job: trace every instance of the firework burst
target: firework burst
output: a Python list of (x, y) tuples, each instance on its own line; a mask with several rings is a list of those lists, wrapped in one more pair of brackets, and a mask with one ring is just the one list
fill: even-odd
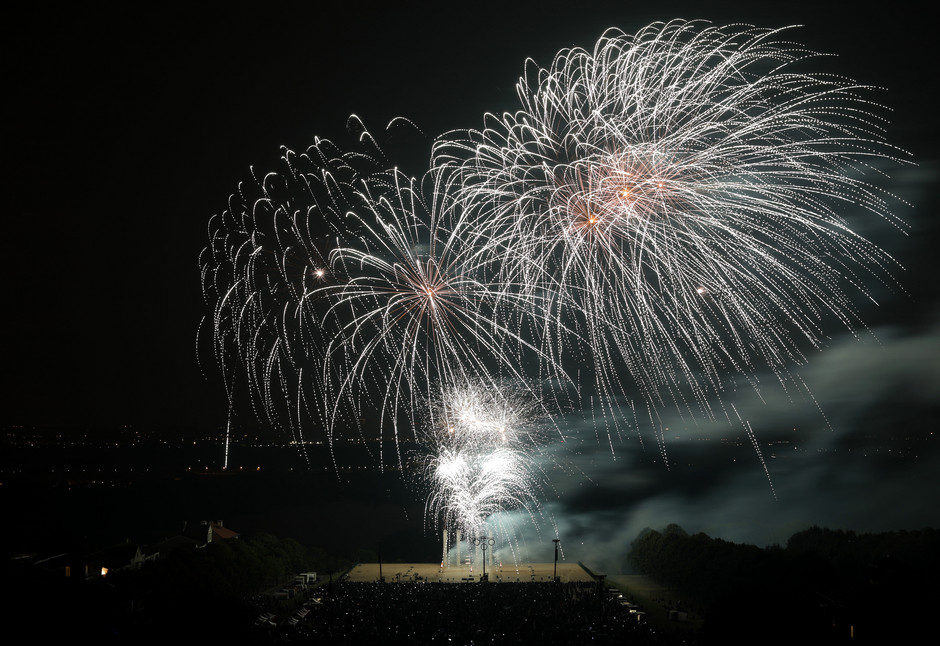
[[(434, 526), (459, 530), (468, 538), (482, 534), (488, 520), (508, 511), (522, 511), (538, 526), (542, 513), (539, 499), (548, 480), (538, 461), (545, 438), (545, 413), (529, 395), (530, 390), (504, 386), (498, 389), (483, 383), (466, 382), (444, 390), (428, 409), (421, 443), (424, 453), (419, 459), (424, 465), (423, 476), (431, 491), (427, 500), (426, 519), (433, 519)], [(512, 528), (505, 526), (494, 528), (504, 541), (512, 537)]]
[(234, 399), (244, 397), (251, 401), (255, 418), (283, 430), (286, 424), (293, 440), (300, 446), (305, 446), (304, 428), (311, 419), (322, 427), (328, 394), (321, 379), (316, 358), (322, 358), (326, 338), (319, 323), (327, 303), (310, 297), (314, 290), (337, 280), (328, 267), (328, 255), (338, 236), (346, 233), (341, 215), (348, 207), (343, 188), (354, 182), (360, 174), (351, 163), (361, 163), (361, 157), (341, 153), (329, 140), (318, 140), (302, 155), (283, 148), (281, 170), (261, 176), (255, 173), (229, 199), (228, 209), (209, 220), (209, 243), (200, 258), (204, 298), (213, 311), (202, 326), (210, 335), (230, 403), (229, 422), (234, 418)]
[[(383, 423), (390, 421), (397, 441), (402, 415), (411, 430), (418, 426), (415, 415), (424, 402), (441, 396), (442, 391), (468, 380), (493, 384), (504, 378), (522, 379), (522, 357), (541, 352), (524, 334), (538, 301), (537, 297), (488, 280), (478, 263), (479, 251), (466, 241), (459, 226), (450, 227), (445, 204), (426, 205), (420, 184), (395, 170), (364, 182), (356, 204), (348, 214), (363, 232), (351, 244), (339, 246), (330, 253), (330, 267), (345, 280), (313, 290), (311, 295), (331, 302), (322, 324), (337, 331), (325, 347), (325, 368), (339, 375), (334, 392), (337, 402), (349, 400), (358, 412), (378, 401)], [(448, 193), (438, 186), (430, 193), (440, 199)], [(377, 198), (371, 189), (377, 185), (384, 190)]]
[[(858, 218), (869, 217), (904, 227), (890, 212), (895, 199), (870, 178), (908, 157), (885, 142), (883, 109), (869, 98), (874, 90), (844, 78), (804, 71), (816, 54), (784, 39), (786, 30), (674, 21), (650, 25), (633, 35), (609, 29), (592, 48), (562, 50), (547, 69), (529, 61), (517, 87), (521, 106), (516, 113), (485, 116), (484, 129), (445, 134), (435, 142), (429, 171), (419, 181), (391, 167), (367, 130), (358, 129), (368, 153), (341, 153), (322, 140), (301, 156), (286, 151), (283, 171), (253, 180), (210, 225), (210, 243), (202, 257), (204, 292), (214, 311), (209, 328), (231, 403), (242, 387), (249, 391), (259, 419), (288, 419), (295, 438), (311, 419), (333, 434), (377, 413), (381, 427), (418, 435), (425, 415), (430, 516), (472, 531), (502, 509), (525, 509), (535, 518), (533, 467), (539, 441), (525, 435), (527, 407), (500, 390), (507, 380), (522, 384), (532, 400), (572, 395), (615, 432), (636, 423), (644, 403), (652, 425), (661, 407), (694, 417), (738, 419), (761, 455), (752, 429), (721, 401), (727, 379), (742, 375), (758, 389), (758, 374), (769, 369), (785, 388), (803, 383), (788, 371), (825, 343), (832, 322), (854, 331), (864, 327), (857, 300), (875, 298), (871, 276), (892, 290), (896, 261), (859, 233)], [(657, 438), (667, 464), (662, 430)], [(575, 395), (557, 387), (573, 383)]]
[(553, 304), (542, 311), (560, 362), (569, 348), (584, 348), (593, 357), (595, 392), (615, 418), (622, 416), (615, 401), (639, 392), (653, 408), (668, 403), (712, 417), (709, 402), (729, 373), (752, 376), (765, 367), (781, 375), (824, 342), (824, 326), (833, 317), (852, 330), (862, 326), (853, 297), (873, 298), (862, 278), (873, 273), (886, 284), (893, 285), (888, 271), (896, 262), (852, 229), (849, 216), (873, 214), (898, 224), (887, 207), (892, 198), (865, 180), (879, 164), (899, 162), (905, 155), (884, 143), (881, 109), (867, 98), (871, 90), (846, 79), (802, 72), (803, 60), (816, 55), (781, 39), (782, 31), (739, 26), (722, 28), (696, 22), (675, 21), (651, 25), (632, 36), (610, 29), (590, 52), (579, 48), (561, 51), (547, 70), (529, 61), (517, 87), (522, 109), (515, 113), (486, 117), (486, 129), (448, 135), (436, 145), (435, 164), (460, 169), (460, 201), (500, 280), (543, 295)]

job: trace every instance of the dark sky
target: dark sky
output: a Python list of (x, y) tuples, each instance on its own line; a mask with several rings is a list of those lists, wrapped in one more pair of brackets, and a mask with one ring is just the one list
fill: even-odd
[[(19, 22), (7, 24), (3, 56), (5, 62), (6, 242), (4, 281), (6, 392), (1, 423), (70, 426), (134, 425), (166, 431), (221, 426), (226, 418), (222, 387), (207, 356), (208, 380), (196, 363), (196, 328), (203, 313), (196, 258), (207, 240), (206, 225), (254, 164), (262, 171), (276, 167), (281, 144), (300, 151), (317, 135), (344, 142), (346, 117), (353, 112), (377, 130), (397, 114), (414, 120), (430, 137), (452, 128), (480, 127), (483, 113), (514, 109), (515, 84), (527, 56), (547, 66), (556, 50), (573, 45), (589, 46), (610, 25), (632, 32), (655, 20), (704, 17), (719, 23), (746, 22), (762, 26), (805, 25), (792, 34), (813, 49), (839, 55), (834, 65), (848, 76), (887, 88), (883, 101), (894, 109), (889, 140), (912, 152), (917, 165), (897, 173), (894, 189), (913, 206), (900, 214), (912, 226), (909, 237), (886, 230), (885, 244), (908, 269), (899, 277), (910, 295), (893, 299), (867, 316), (882, 343), (839, 337), (805, 369), (807, 379), (834, 428), (822, 444), (849, 442), (859, 427), (927, 424), (922, 416), (937, 410), (940, 387), (935, 257), (937, 152), (935, 39), (930, 22), (907, 2), (879, 3), (876, 10), (857, 3), (786, 2), (758, 9), (760, 3), (510, 2), (457, 3), (345, 2), (339, 7), (324, 3), (260, 3), (252, 9), (203, 9), (154, 3), (149, 9), (31, 9)], [(645, 481), (645, 470), (630, 466), (630, 448), (615, 464), (599, 455), (590, 502), (571, 494), (560, 513), (573, 528), (579, 523), (570, 508), (602, 507), (619, 519), (622, 507), (640, 499), (700, 510), (730, 490), (751, 492), (720, 468), (688, 480), (680, 473)], [(777, 496), (792, 503), (836, 478), (840, 496), (853, 489), (838, 476), (843, 466), (801, 462), (797, 475), (778, 474)], [(772, 396), (749, 419), (774, 427), (804, 413), (805, 401), (783, 410)], [(936, 479), (910, 482), (902, 477), (892, 495), (925, 495), (936, 488)], [(769, 506), (763, 471), (749, 464), (760, 499)], [(874, 482), (881, 470), (859, 475), (860, 483)], [(909, 465), (891, 463), (883, 468), (905, 471)]]

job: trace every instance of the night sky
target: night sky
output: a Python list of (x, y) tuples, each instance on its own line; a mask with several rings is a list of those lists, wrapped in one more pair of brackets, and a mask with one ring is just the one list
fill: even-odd
[[(316, 135), (347, 144), (346, 119), (353, 112), (376, 131), (398, 114), (413, 120), (428, 136), (426, 147), (401, 160), (407, 172), (420, 175), (434, 136), (450, 129), (482, 126), (482, 113), (515, 110), (515, 84), (527, 56), (547, 67), (556, 51), (574, 44), (590, 48), (607, 26), (633, 32), (653, 21), (684, 17), (774, 27), (801, 23), (790, 35), (816, 50), (839, 55), (829, 67), (887, 90), (879, 98), (894, 110), (887, 140), (911, 152), (916, 164), (893, 172), (892, 190), (912, 205), (897, 212), (911, 227), (906, 234), (886, 225), (864, 230), (906, 266), (898, 277), (907, 294), (885, 294), (880, 306), (863, 308), (873, 333), (854, 337), (833, 327), (829, 346), (798, 369), (820, 405), (767, 387), (763, 404), (746, 388), (730, 397), (756, 431), (772, 476), (776, 499), (744, 433), (707, 424), (670, 423), (670, 470), (657, 460), (656, 447), (625, 436), (612, 459), (609, 447), (568, 419), (572, 435), (587, 436), (575, 453), (558, 454), (575, 475), (557, 475), (558, 499), (545, 504), (572, 548), (581, 539), (589, 550), (631, 538), (642, 526), (674, 522), (724, 538), (768, 544), (814, 523), (861, 530), (911, 529), (940, 524), (940, 512), (932, 501), (940, 483), (940, 446), (931, 432), (940, 404), (940, 300), (937, 287), (937, 156), (935, 36), (930, 22), (907, 2), (880, 3), (876, 12), (856, 3), (782, 3), (758, 10), (757, 3), (638, 3), (624, 2), (459, 2), (444, 10), (438, 3), (298, 3), (303, 9), (266, 3), (253, 9), (196, 9), (156, 4), (142, 14), (139, 9), (30, 9), (26, 17), (8, 24), (3, 42), (6, 80), (4, 308), (6, 383), (1, 423), (88, 429), (128, 425), (168, 435), (225, 424), (224, 390), (207, 353), (204, 376), (196, 360), (196, 329), (204, 313), (197, 259), (207, 240), (206, 224), (253, 166), (264, 172), (277, 166), (280, 145), (303, 151)], [(745, 442), (737, 448), (719, 440), (731, 437)]]

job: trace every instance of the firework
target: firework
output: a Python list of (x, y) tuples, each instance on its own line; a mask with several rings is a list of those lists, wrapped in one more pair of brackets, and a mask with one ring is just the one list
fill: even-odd
[[(610, 29), (591, 49), (562, 50), (547, 69), (528, 62), (518, 85), (519, 111), (485, 118), (485, 128), (446, 134), (435, 142), (430, 169), (419, 181), (390, 166), (366, 129), (357, 130), (369, 153), (343, 153), (320, 139), (304, 156), (285, 151), (282, 170), (250, 182), (210, 224), (210, 243), (202, 258), (204, 292), (214, 311), (209, 328), (231, 403), (244, 388), (261, 419), (288, 420), (295, 439), (311, 419), (333, 435), (376, 414), (382, 429), (418, 435), (425, 415), (430, 514), (473, 532), (500, 509), (534, 509), (531, 478), (538, 442), (522, 433), (526, 407), (499, 389), (510, 379), (539, 402), (547, 394), (581, 399), (614, 431), (637, 422), (642, 406), (654, 427), (661, 407), (734, 422), (721, 400), (726, 380), (742, 374), (757, 388), (757, 374), (769, 368), (785, 386), (802, 383), (788, 371), (824, 344), (832, 321), (854, 331), (864, 326), (856, 301), (875, 298), (870, 277), (893, 289), (894, 260), (859, 233), (856, 218), (870, 216), (904, 227), (889, 211), (894, 199), (869, 177), (907, 157), (884, 141), (883, 109), (871, 101), (872, 89), (841, 77), (804, 71), (816, 54), (783, 39), (786, 30), (675, 21), (650, 25), (633, 35)], [(740, 418), (759, 455), (759, 448), (748, 422)], [(516, 429), (503, 439), (494, 428)], [(662, 430), (657, 438), (666, 461)]]
[(434, 153), (436, 165), (459, 169), (465, 217), (498, 280), (541, 295), (552, 304), (541, 311), (559, 363), (584, 352), (591, 357), (595, 395), (616, 419), (623, 416), (616, 402), (639, 393), (653, 409), (667, 403), (711, 417), (710, 402), (728, 374), (752, 375), (766, 367), (780, 375), (824, 342), (824, 326), (833, 317), (852, 330), (862, 325), (852, 298), (873, 298), (862, 278), (873, 273), (889, 286), (892, 258), (852, 229), (848, 216), (874, 214), (897, 224), (887, 208), (892, 198), (864, 179), (879, 163), (897, 163), (905, 154), (885, 144), (879, 107), (868, 100), (869, 89), (846, 79), (800, 71), (812, 53), (780, 39), (782, 31), (738, 26), (723, 28), (696, 22), (655, 23), (632, 36), (610, 29), (589, 52), (578, 48), (561, 51), (547, 70), (529, 62), (517, 87), (521, 105), (516, 113), (486, 116), (486, 128), (441, 138)]
[(468, 379), (495, 382), (507, 376), (520, 379), (524, 356), (541, 351), (524, 336), (539, 298), (491, 281), (477, 263), (478, 250), (466, 243), (446, 184), (451, 174), (435, 172), (421, 182), (384, 166), (384, 154), (358, 119), (350, 118), (367, 150), (343, 153), (328, 140), (318, 140), (302, 156), (284, 149), (281, 169), (243, 184), (230, 200), (228, 209), (210, 221), (210, 243), (200, 258), (205, 298), (214, 311), (204, 327), (211, 336), (230, 402), (229, 421), (235, 416), (235, 399), (249, 398), (255, 418), (283, 431), (285, 422), (295, 443), (305, 447), (304, 427), (322, 427), (331, 446), (341, 429), (362, 432), (361, 423), (378, 411), (380, 426), (391, 425), (397, 446), (401, 421), (414, 430), (419, 403), (441, 395), (433, 390)]
[[(400, 422), (405, 420), (411, 430), (418, 426), (414, 413), (447, 389), (470, 380), (494, 384), (506, 377), (522, 380), (521, 357), (541, 352), (524, 334), (539, 298), (488, 279), (477, 263), (478, 249), (467, 243), (459, 226), (451, 227), (445, 202), (429, 205), (422, 199), (425, 193), (419, 183), (395, 170), (365, 180), (347, 217), (356, 221), (362, 234), (330, 252), (330, 266), (345, 280), (315, 289), (311, 295), (331, 302), (322, 322), (336, 333), (326, 346), (324, 368), (336, 372), (335, 402), (348, 400), (356, 411), (377, 407), (383, 413), (380, 423), (390, 422), (397, 442)], [(438, 177), (432, 194), (439, 199), (446, 195)], [(377, 187), (383, 191), (377, 196), (372, 190)]]
[[(428, 409), (422, 438), (424, 475), (431, 492), (427, 500), (426, 515), (435, 525), (461, 531), (467, 539), (484, 534), (487, 521), (509, 511), (523, 511), (537, 525), (542, 514), (539, 499), (547, 480), (538, 460), (544, 443), (545, 413), (528, 394), (529, 390), (503, 385), (499, 390), (487, 384), (466, 382), (444, 390)], [(505, 540), (513, 535), (510, 527), (500, 526), (494, 530)]]
[(235, 416), (235, 399), (249, 399), (255, 419), (287, 432), (301, 448), (305, 443), (304, 429), (312, 419), (315, 426), (327, 427), (327, 402), (334, 399), (329, 391), (330, 381), (321, 379), (324, 349), (331, 333), (320, 324), (329, 303), (312, 295), (316, 289), (342, 280), (329, 267), (328, 256), (340, 238), (354, 234), (350, 221), (343, 217), (356, 193), (350, 187), (379, 167), (379, 162), (363, 152), (344, 153), (328, 140), (319, 139), (301, 155), (283, 148), (280, 170), (262, 175), (255, 173), (230, 197), (227, 210), (209, 220), (209, 244), (199, 257), (204, 297), (213, 312), (202, 325), (211, 340), (230, 402), (229, 423)]

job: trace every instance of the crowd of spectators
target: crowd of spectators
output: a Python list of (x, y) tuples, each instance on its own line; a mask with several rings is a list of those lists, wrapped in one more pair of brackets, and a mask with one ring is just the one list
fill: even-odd
[(290, 644), (313, 643), (367, 643), (532, 644), (660, 644), (669, 642), (637, 621), (637, 617), (593, 582), (545, 583), (464, 583), (456, 584), (424, 581), (397, 583), (358, 583), (343, 581), (334, 584), (331, 591), (302, 622), (287, 630), (278, 630), (278, 640)]

